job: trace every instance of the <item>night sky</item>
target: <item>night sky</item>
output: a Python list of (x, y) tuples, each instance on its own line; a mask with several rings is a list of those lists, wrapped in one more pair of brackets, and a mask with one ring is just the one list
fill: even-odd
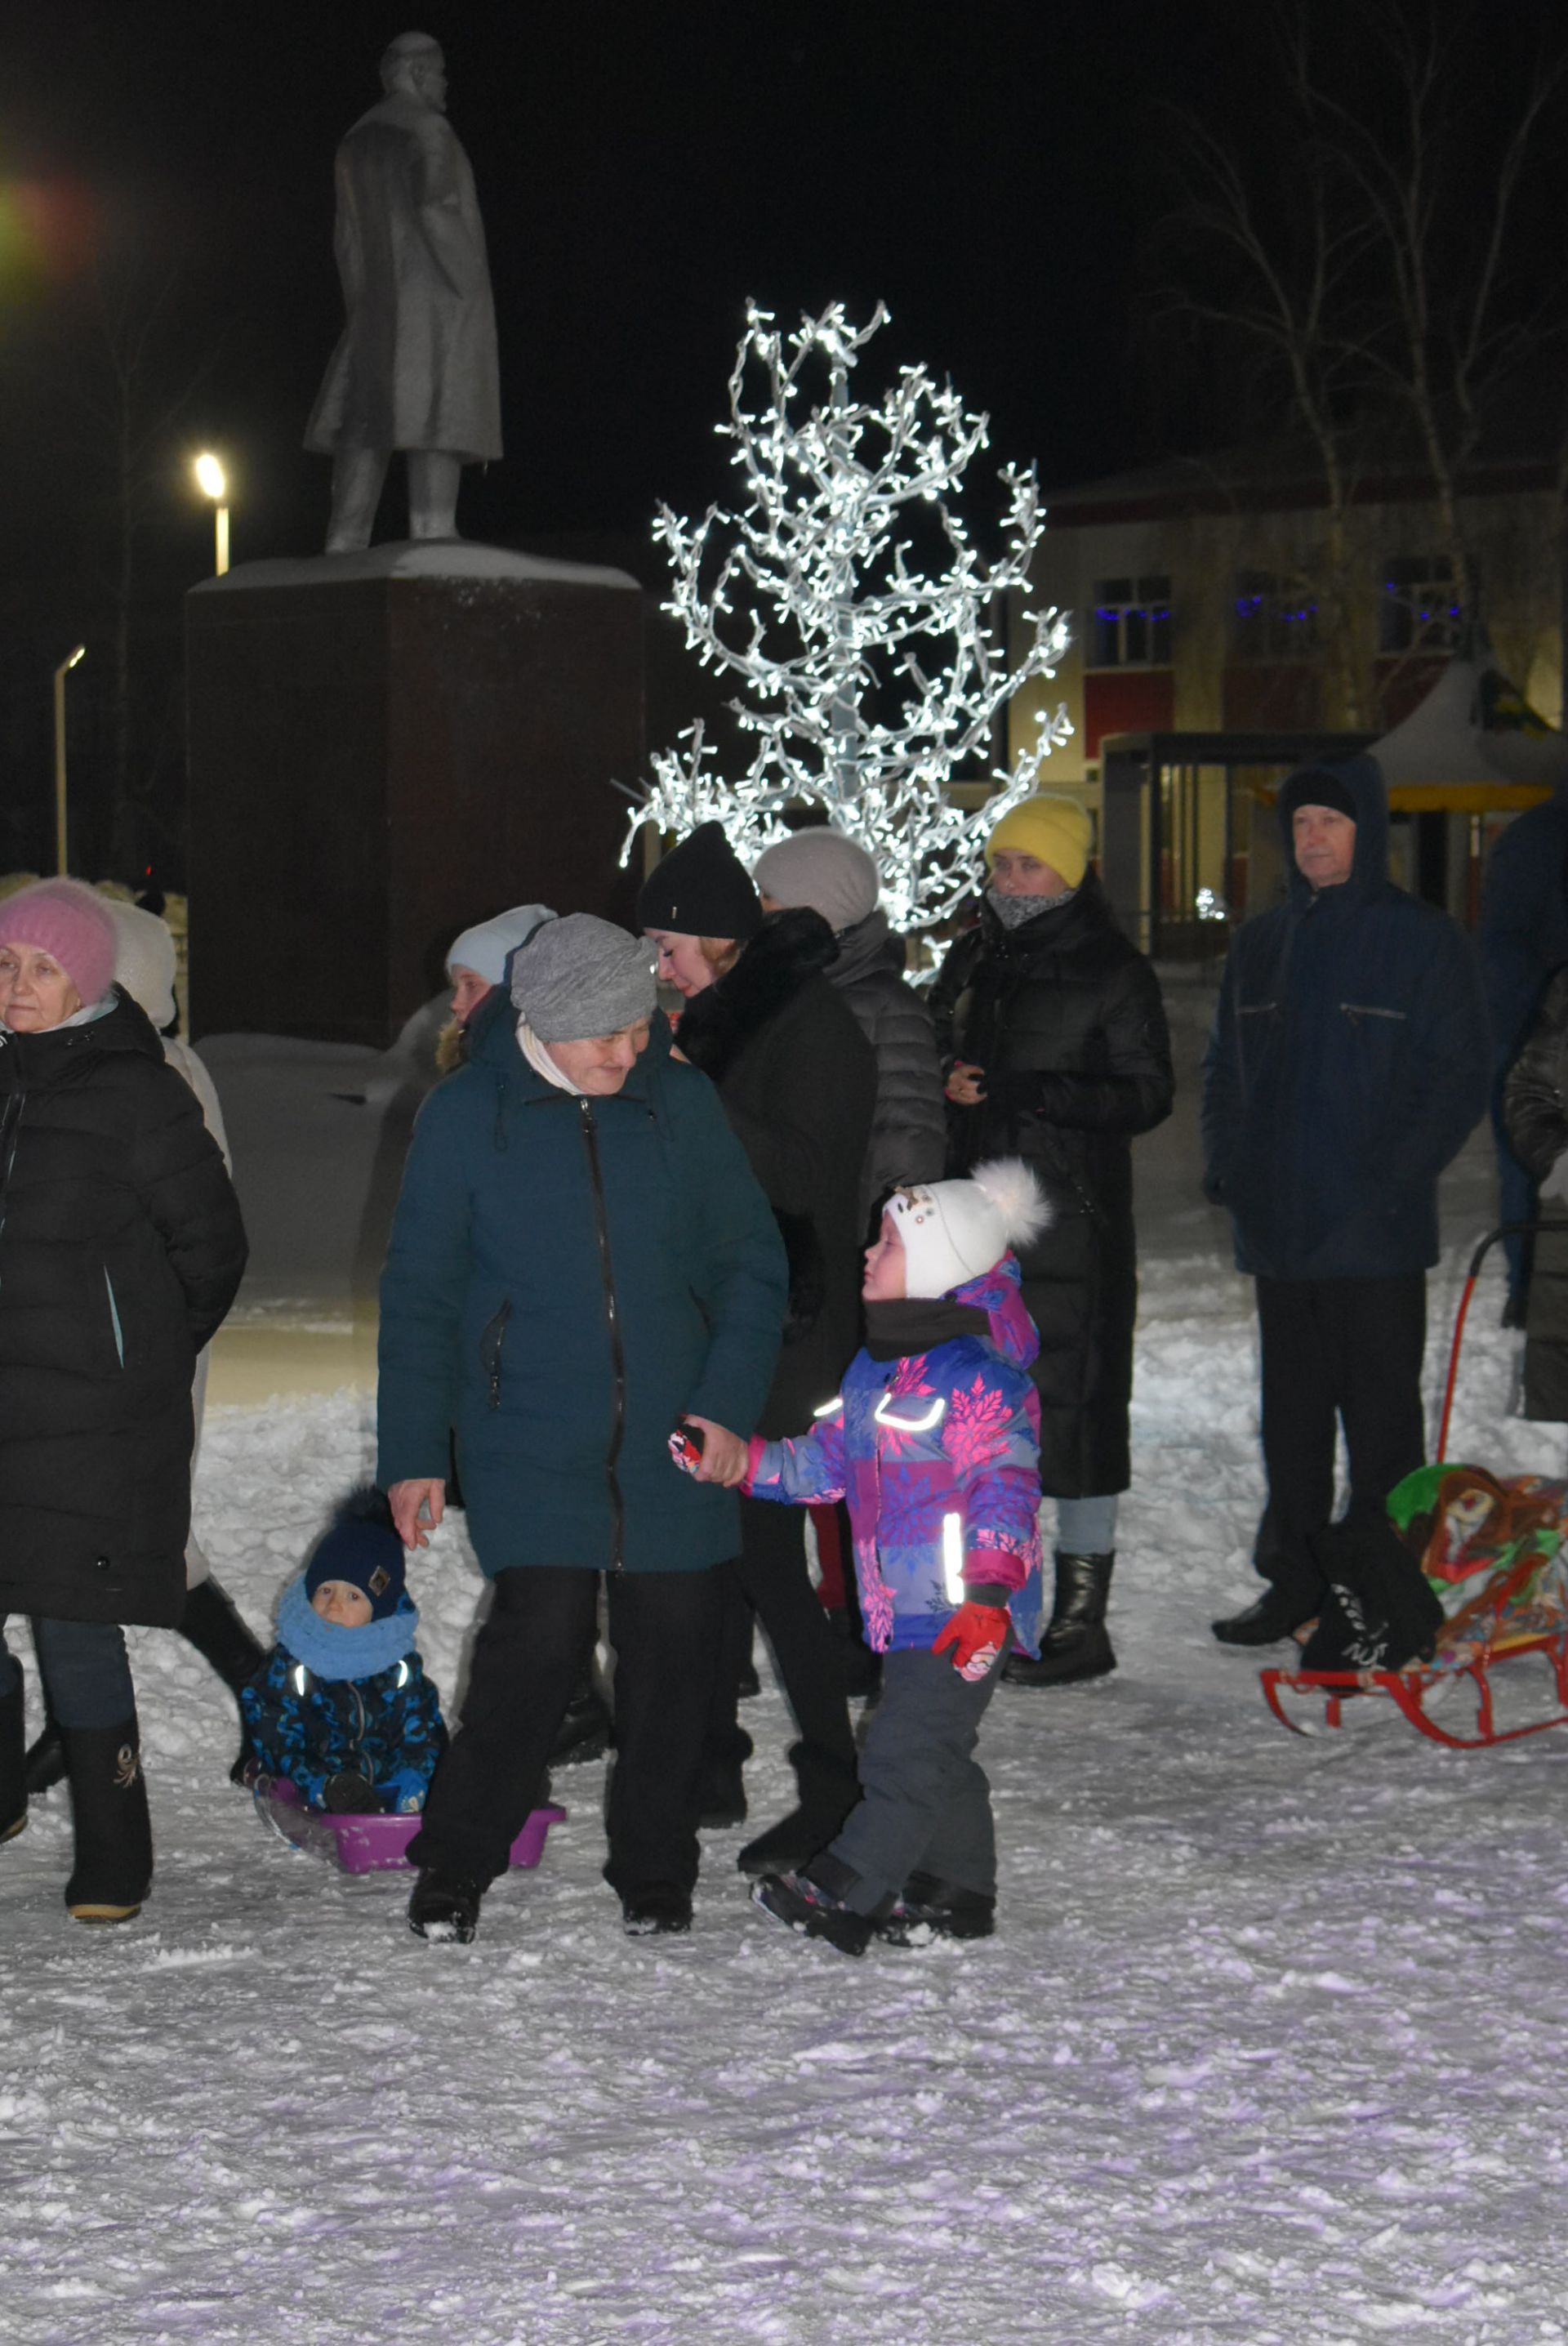
[[(510, 541), (568, 535), (643, 540), (659, 498), (687, 513), (726, 491), (724, 447), (713, 437), (748, 294), (789, 321), (840, 298), (856, 316), (887, 301), (886, 364), (922, 360), (992, 415), (993, 458), (1034, 460), (1048, 489), (1149, 460), (1215, 423), (1147, 329), (1152, 245), (1170, 208), (1170, 103), (1247, 136), (1278, 5), (995, 5), (995, 0), (585, 0), (554, 10), (497, 0), (411, 17), (361, 0), (0, 0), (0, 764), (28, 775), (49, 752), (38, 671), (102, 625), (111, 481), (102, 435), (74, 409), (93, 254), (137, 254), (146, 283), (168, 281), (148, 365), (178, 411), (148, 456), (137, 594), (137, 759), (178, 789), (179, 596), (209, 565), (211, 522), (188, 487), (188, 454), (213, 444), (234, 471), (233, 559), (317, 550), (325, 519), (329, 466), (301, 450), (302, 427), (342, 319), (331, 245), (334, 144), (379, 94), (377, 59), (390, 36), (417, 25), (446, 48), (451, 118), (473, 161), (486, 223), (501, 339), (505, 463), (467, 481), (459, 516), (469, 536)], [(1506, 15), (1510, 40), (1560, 17), (1560, 0), (1518, 0)], [(94, 771), (94, 657), (76, 690), (87, 780)], [(27, 848), (23, 828), (0, 790), (0, 862)], [(1355, 24), (1353, 0), (1313, 0), (1314, 22)], [(1493, 10), (1478, 12), (1482, 103)]]
[(0, 139), (5, 177), (79, 183), (92, 203), (181, 258), (192, 312), (209, 318), (218, 362), (188, 429), (234, 450), (246, 481), (235, 515), (236, 558), (309, 543), (327, 468), (299, 451), (300, 432), (341, 321), (331, 250), (332, 148), (378, 91), (375, 64), (387, 37), (413, 21), (447, 48), (451, 117), (473, 163), (486, 221), (500, 322), (507, 464), (463, 509), (475, 534), (646, 526), (656, 498), (703, 502), (722, 481), (712, 432), (748, 293), (789, 319), (838, 297), (860, 313), (886, 300), (897, 359), (923, 359), (993, 414), (998, 454), (1038, 458), (1045, 478), (1069, 480), (1123, 461), (1137, 413), (1127, 386), (1140, 171), (1123, 138), (1149, 131), (1148, 99), (1202, 82), (1186, 25), (1172, 10), (838, 4), (466, 5), (412, 20), (356, 0), (195, 6), (152, 0), (24, 0), (0, 13)]

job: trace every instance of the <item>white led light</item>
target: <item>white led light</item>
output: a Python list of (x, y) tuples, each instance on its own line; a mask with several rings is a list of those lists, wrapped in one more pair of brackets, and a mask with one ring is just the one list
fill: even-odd
[[(988, 779), (1000, 787), (979, 815), (948, 801), (951, 781), (988, 773), (996, 723), (1015, 695), (1035, 679), (1051, 678), (1069, 639), (1060, 611), (1023, 609), (1018, 664), (1009, 670), (989, 627), (994, 597), (1030, 594), (1030, 566), (1045, 525), (1033, 469), (1002, 468), (1008, 504), (996, 533), (1007, 552), (987, 565), (950, 503), (986, 437), (986, 423), (919, 366), (904, 365), (879, 405), (850, 399), (850, 372), (888, 317), (881, 304), (862, 330), (836, 305), (788, 337), (753, 303), (729, 383), (730, 421), (715, 428), (730, 441), (747, 491), (733, 513), (715, 505), (694, 525), (662, 507), (654, 529), (673, 564), (667, 611), (683, 624), (689, 649), (737, 682), (733, 711), (757, 745), (746, 771), (726, 779), (698, 722), (650, 760), (655, 777), (634, 809), (623, 864), (645, 822), (677, 835), (716, 817), (746, 862), (788, 834), (785, 809), (808, 803), (873, 853), (881, 874), (881, 903), (894, 930), (919, 934), (941, 925), (983, 881), (983, 842), (994, 821), (1034, 789), (1044, 760), (1072, 733), (1064, 708), (1037, 711), (1035, 745)], [(922, 949), (911, 974), (928, 980), (936, 960)], [(763, 397), (746, 402), (747, 378), (759, 376)]]

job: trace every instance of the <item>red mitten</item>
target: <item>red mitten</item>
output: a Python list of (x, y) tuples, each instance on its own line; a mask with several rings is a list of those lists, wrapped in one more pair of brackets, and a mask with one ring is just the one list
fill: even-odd
[(1011, 1635), (1011, 1618), (1008, 1608), (968, 1599), (958, 1607), (934, 1642), (932, 1650), (939, 1654), (952, 1647), (953, 1667), (965, 1680), (977, 1681), (986, 1677)]

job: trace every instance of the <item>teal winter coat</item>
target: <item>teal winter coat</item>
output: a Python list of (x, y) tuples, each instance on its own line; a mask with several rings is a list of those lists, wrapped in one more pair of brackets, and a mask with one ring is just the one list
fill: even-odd
[(762, 1408), (775, 1365), (786, 1305), (788, 1271), (774, 1218), (706, 1076), (671, 1058), (664, 1019), (618, 1095), (582, 1100), (545, 1082), (523, 1057), (503, 988), (471, 1026), (469, 1064), (430, 1096), (416, 1124), (382, 1285), (379, 1353), (379, 1483), (447, 1477), (452, 1437), (472, 1540), (487, 1575), (524, 1565), (655, 1571), (708, 1567), (738, 1551), (738, 1511), (735, 1494), (689, 1479), (670, 1460), (667, 1438), (684, 1413), (703, 1416), (748, 1437)]

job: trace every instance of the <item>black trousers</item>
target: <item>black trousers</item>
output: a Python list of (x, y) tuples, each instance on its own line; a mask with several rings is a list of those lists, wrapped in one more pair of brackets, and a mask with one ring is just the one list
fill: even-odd
[(713, 1692), (708, 1738), (709, 1754), (719, 1762), (749, 1757), (752, 1745), (737, 1722), (739, 1676), (748, 1651), (753, 1611), (768, 1635), (800, 1738), (792, 1753), (803, 1805), (820, 1816), (828, 1838), (858, 1798), (857, 1758), (838, 1639), (810, 1584), (804, 1546), (805, 1509), (741, 1498), (742, 1544), (740, 1556), (719, 1570), (726, 1586), (721, 1656)]
[[(497, 1575), (491, 1612), (475, 1640), (461, 1726), (437, 1767), (410, 1860), (488, 1883), (506, 1870), (511, 1845), (535, 1802), (552, 1743), (594, 1643), (599, 1575), (590, 1569), (519, 1566)], [(607, 1803), (608, 1881), (622, 1895), (661, 1882), (690, 1890), (698, 1874), (697, 1786), (711, 1697), (721, 1606), (720, 1582), (715, 1571), (606, 1574), (609, 1639), (616, 1657), (615, 1696), (616, 1746)]]
[(1425, 1333), (1425, 1279), (1419, 1273), (1396, 1278), (1324, 1280), (1257, 1280), (1261, 1348), (1262, 1444), (1269, 1494), (1256, 1556), (1257, 1569), (1308, 1617), (1324, 1594), (1324, 1582), (1308, 1544), (1333, 1518), (1337, 1422), (1344, 1427), (1351, 1478), (1348, 1518), (1381, 1518), (1390, 1490), (1425, 1459), (1420, 1381)]

